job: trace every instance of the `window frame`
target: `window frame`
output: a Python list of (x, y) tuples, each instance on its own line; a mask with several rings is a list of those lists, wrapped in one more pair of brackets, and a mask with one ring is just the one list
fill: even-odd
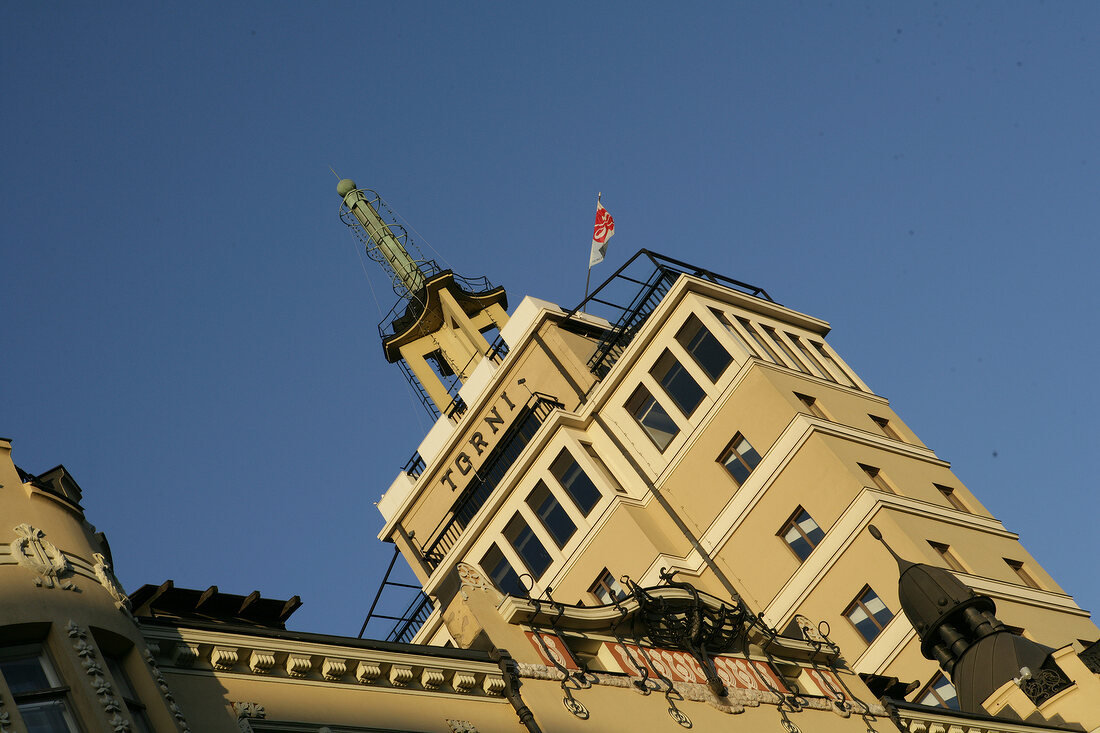
[(1014, 573), (1024, 586), (1037, 590), (1044, 590), (1035, 576), (1029, 571), (1024, 562), (1008, 558), (1002, 558), (1008, 566)]
[[(957, 690), (949, 678), (939, 670), (934, 677), (919, 691), (913, 699), (914, 703), (931, 707), (958, 711), (960, 708)], [(942, 681), (955, 692), (954, 698), (954, 705), (948, 704), (939, 693), (936, 688), (938, 683)], [(939, 703), (931, 704), (924, 702), (924, 699), (931, 695)]]
[(947, 502), (954, 508), (960, 511), (968, 513), (972, 513), (968, 506), (958, 495), (955, 488), (933, 482), (933, 485), (940, 493)]
[(891, 483), (885, 476), (880, 468), (867, 464), (857, 463), (873, 484), (880, 490), (886, 493), (897, 495), (898, 493)]
[[(657, 359), (649, 371), (650, 375), (677, 408), (685, 417), (690, 418), (704, 401), (707, 395), (705, 390), (699, 384), (688, 370), (667, 347)], [(694, 400), (691, 405), (681, 402), (680, 397), (690, 396), (681, 393), (685, 391), (691, 393), (694, 387), (694, 393), (690, 395)]]
[[(494, 541), (490, 543), (478, 562), (479, 566), (495, 587), (506, 594), (521, 597), (529, 597), (529, 590), (525, 588), (520, 575), (515, 568), (499, 543)], [(499, 557), (498, 561), (491, 565), (489, 561), (491, 553), (496, 553)], [(518, 593), (512, 593), (507, 586), (513, 583)], [(500, 574), (499, 580), (496, 573), (503, 566), (507, 571)]]
[[(626, 599), (630, 595), (609, 570), (605, 567), (588, 589), (588, 593), (602, 605), (606, 605)], [(609, 600), (604, 600), (596, 591), (601, 588), (606, 592)]]
[[(44, 643), (40, 642), (31, 642), (0, 646), (0, 677), (7, 685), (19, 716), (23, 718), (30, 707), (37, 708), (44, 705), (57, 704), (60, 710), (63, 721), (72, 733), (79, 733), (83, 730), (77, 717), (69, 694), (71, 689), (58, 671)], [(4, 661), (18, 661), (32, 658), (37, 661), (39, 670), (50, 687), (17, 692), (12, 688), (12, 683), (2, 671)]]
[[(844, 610), (843, 615), (849, 622), (862, 639), (868, 644), (872, 644), (881, 634), (889, 624), (896, 616), (889, 608), (882, 599), (869, 585), (866, 583)], [(852, 618), (851, 614), (856, 608), (860, 608), (865, 616), (873, 623), (877, 630), (873, 636), (868, 638), (864, 632)], [(886, 612), (890, 614), (890, 618), (883, 623), (869, 610), (864, 598), (869, 594), (873, 595), (882, 605)]]
[(868, 416), (872, 421), (886, 437), (901, 442), (906, 442), (901, 435), (891, 424), (889, 419), (869, 413)]
[(831, 420), (825, 412), (819, 404), (819, 400), (812, 396), (797, 392), (793, 392), (796, 398), (806, 409), (808, 413), (825, 420)]
[(951, 570), (962, 573), (967, 573), (969, 572), (961, 560), (948, 544), (930, 540), (926, 540), (931, 547), (947, 566)]
[[(625, 409), (642, 431), (650, 440), (660, 453), (664, 453), (680, 434), (680, 427), (660, 402), (650, 391), (646, 385), (640, 383), (623, 405)], [(662, 416), (675, 428), (675, 432), (670, 433), (663, 431), (657, 426), (648, 424), (644, 421), (651, 415), (656, 415), (658, 419)], [(654, 432), (667, 437), (661, 442), (655, 437)]]
[[(820, 545), (827, 532), (822, 528), (803, 506), (799, 505), (779, 530), (776, 535), (798, 559), (800, 563), (805, 562), (812, 554), (816, 547)], [(796, 530), (801, 538), (810, 548), (804, 557), (795, 549), (795, 545), (788, 539), (787, 535), (791, 529)], [(816, 541), (804, 531), (800, 520), (802, 515), (806, 517), (820, 534)]]
[[(717, 462), (722, 465), (728, 475), (734, 480), (735, 484), (739, 488), (750, 478), (754, 470), (762, 461), (763, 456), (755, 448), (743, 433), (738, 431), (717, 458)], [(730, 469), (728, 459), (736, 455), (739, 464), (748, 470), (743, 479), (739, 479)], [(744, 441), (757, 458), (755, 462), (750, 465), (743, 455), (737, 450), (736, 446), (739, 441)]]
[[(692, 311), (674, 335), (674, 339), (690, 357), (711, 382), (714, 385), (726, 371), (734, 360), (732, 355), (696, 314)], [(724, 362), (716, 373), (711, 374), (711, 367), (717, 364), (709, 365), (700, 357), (700, 353), (717, 353), (715, 349), (725, 356)], [(697, 326), (691, 337), (687, 338), (683, 336), (691, 324)]]

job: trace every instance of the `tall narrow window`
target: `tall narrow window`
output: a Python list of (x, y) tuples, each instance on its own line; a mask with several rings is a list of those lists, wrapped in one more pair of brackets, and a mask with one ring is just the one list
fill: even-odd
[(791, 367), (795, 369), (803, 372), (807, 371), (800, 361), (781, 338), (774, 328), (766, 326), (762, 326), (763, 330), (782, 351), (787, 357), (790, 362)]
[(893, 617), (893, 613), (888, 609), (884, 603), (869, 586), (864, 586), (860, 593), (846, 609), (844, 614), (868, 643), (872, 642), (878, 636)]
[(718, 458), (719, 462), (723, 464), (727, 470), (734, 479), (738, 486), (742, 485), (760, 461), (761, 457), (745, 437), (738, 432), (731, 442)]
[(563, 450), (551, 465), (551, 472), (566, 491), (583, 515), (587, 517), (602, 497), (602, 493), (567, 450)]
[(755, 349), (747, 343), (741, 334), (732, 323), (729, 316), (725, 313), (711, 307), (711, 311), (722, 324), (733, 339), (747, 354), (754, 356), (758, 355)]
[(777, 534), (781, 537), (801, 561), (805, 561), (824, 537), (824, 532), (808, 513), (800, 505)]
[(823, 419), (828, 419), (828, 418), (823, 409), (820, 407), (816, 398), (795, 392), (796, 397), (804, 406), (809, 413)]
[(29, 732), (76, 733), (78, 729), (67, 698), (68, 687), (62, 684), (43, 648), (38, 644), (0, 648), (0, 671), (11, 692), (20, 715)]
[(655, 363), (650, 372), (654, 379), (658, 382), (684, 415), (690, 417), (705, 395), (703, 390), (670, 351), (666, 349)]
[(591, 444), (585, 443), (581, 443), (582, 446), (593, 462), (599, 469), (607, 483), (609, 483), (618, 493), (625, 493), (625, 489), (620, 485), (617, 479)]
[(935, 487), (953, 507), (961, 511), (969, 512), (968, 508), (958, 495), (956, 491), (950, 487), (938, 484), (934, 484)]
[(828, 371), (819, 361), (801, 339), (797, 335), (787, 332), (786, 335), (804, 358), (805, 363), (809, 366), (811, 372), (818, 376), (831, 381), (835, 381)]
[(956, 710), (960, 709), (957, 693), (952, 683), (941, 673), (937, 673), (925, 688), (917, 694), (915, 701), (919, 704), (934, 707), (939, 707)]
[(481, 566), (500, 590), (507, 594), (524, 597), (528, 594), (518, 575), (496, 544), (494, 542), (481, 560)]
[(887, 480), (879, 468), (873, 466), (862, 464), (858, 464), (875, 486), (881, 490), (888, 493), (895, 494), (896, 492), (892, 486)]
[(732, 361), (730, 354), (696, 316), (691, 314), (676, 335), (676, 339), (714, 383), (718, 379)]
[(576, 526), (549, 488), (540, 480), (534, 489), (528, 496), (525, 501), (538, 518), (559, 548), (563, 548), (576, 531)]
[(736, 318), (740, 324), (753, 340), (759, 349), (759, 352), (764, 355), (769, 360), (775, 363), (782, 364), (782, 360), (778, 357), (775, 351), (769, 346), (755, 329), (754, 325), (748, 320), (741, 318)]
[(1036, 589), (1041, 589), (1041, 586), (1031, 573), (1026, 568), (1023, 562), (1006, 558), (1003, 558), (1007, 565), (1026, 586)]
[(625, 406), (660, 451), (664, 451), (679, 432), (679, 428), (660, 404), (652, 396), (644, 386), (639, 386), (628, 401)]
[(928, 543), (942, 559), (947, 567), (958, 572), (968, 572), (949, 545), (928, 540)]
[(551, 564), (551, 558), (546, 549), (522, 516), (517, 512), (506, 526), (504, 530), (504, 535), (531, 574), (537, 581)]
[(882, 433), (888, 437), (898, 441), (905, 442), (901, 436), (890, 424), (888, 419), (872, 415), (868, 415), (871, 419), (878, 427)]
[(616, 578), (605, 568), (590, 588), (589, 591), (601, 604), (609, 604), (616, 600), (621, 600), (627, 597), (628, 594)]
[(137, 696), (133, 689), (132, 684), (123, 667), (121, 659), (114, 656), (105, 655), (105, 659), (109, 672), (115, 683), (118, 694), (122, 699), (135, 725), (134, 730), (138, 733), (151, 733), (153, 729), (146, 713), (146, 707)]
[(822, 343), (811, 341), (810, 343), (821, 356), (825, 363), (831, 367), (831, 371), (839, 378), (841, 382), (847, 386), (855, 388), (857, 387), (856, 383), (843, 367), (830, 355), (826, 346)]

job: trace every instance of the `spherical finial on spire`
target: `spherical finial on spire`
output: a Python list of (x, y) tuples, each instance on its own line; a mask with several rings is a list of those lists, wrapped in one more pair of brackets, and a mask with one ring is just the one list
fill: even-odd
[(350, 179), (341, 179), (337, 186), (337, 192), (342, 199), (344, 197), (349, 193), (357, 189), (357, 187), (354, 181)]

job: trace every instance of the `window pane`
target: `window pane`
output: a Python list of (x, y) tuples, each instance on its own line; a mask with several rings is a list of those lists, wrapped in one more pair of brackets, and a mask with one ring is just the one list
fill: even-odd
[(717, 380), (732, 360), (731, 356), (721, 344), (693, 313), (677, 334), (676, 339), (693, 358), (700, 367), (708, 376), (712, 382)]
[(651, 371), (652, 376), (659, 382), (666, 392), (685, 415), (690, 416), (702, 400), (705, 393), (698, 384), (670, 352), (666, 350), (657, 361)]
[(25, 654), (9, 657), (0, 662), (0, 670), (14, 696), (23, 693), (50, 689), (55, 686), (43, 667), (38, 650), (28, 650)]
[(796, 528), (793, 527), (784, 534), (784, 538), (796, 554), (801, 560), (805, 560), (811, 554), (813, 547)]
[(751, 472), (758, 464), (761, 457), (744, 437), (738, 434), (722, 456), (720, 460), (724, 465), (739, 486), (746, 480)]
[(24, 703), (17, 706), (29, 733), (70, 733), (76, 729), (67, 706), (63, 700), (48, 700), (29, 703)]
[(631, 413), (659, 450), (664, 451), (679, 431), (678, 427), (668, 414), (644, 387), (639, 387), (627, 404), (627, 410)]
[(494, 543), (486, 553), (481, 562), (482, 568), (486, 571), (497, 587), (507, 594), (523, 597), (527, 595), (527, 591), (521, 582), (519, 577), (496, 544)]
[(584, 516), (589, 514), (602, 497), (602, 494), (568, 451), (563, 450), (551, 467), (551, 471), (573, 500)]
[(538, 517), (559, 548), (562, 548), (575, 532), (576, 527), (568, 514), (545, 484), (540, 481), (532, 492), (527, 498), (527, 504)]
[(508, 524), (503, 533), (535, 579), (539, 578), (550, 565), (551, 559), (545, 548), (527, 524), (521, 515), (517, 513)]

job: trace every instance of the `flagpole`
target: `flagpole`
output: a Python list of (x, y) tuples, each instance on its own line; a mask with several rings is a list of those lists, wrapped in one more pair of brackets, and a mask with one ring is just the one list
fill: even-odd
[[(586, 312), (584, 308), (584, 301), (587, 301), (590, 283), (591, 265), (591, 252), (590, 254), (590, 260), (587, 271), (586, 278), (585, 294), (582, 303), (581, 311)], [(597, 207), (599, 207), (602, 194), (602, 192), (598, 192), (597, 203)]]

